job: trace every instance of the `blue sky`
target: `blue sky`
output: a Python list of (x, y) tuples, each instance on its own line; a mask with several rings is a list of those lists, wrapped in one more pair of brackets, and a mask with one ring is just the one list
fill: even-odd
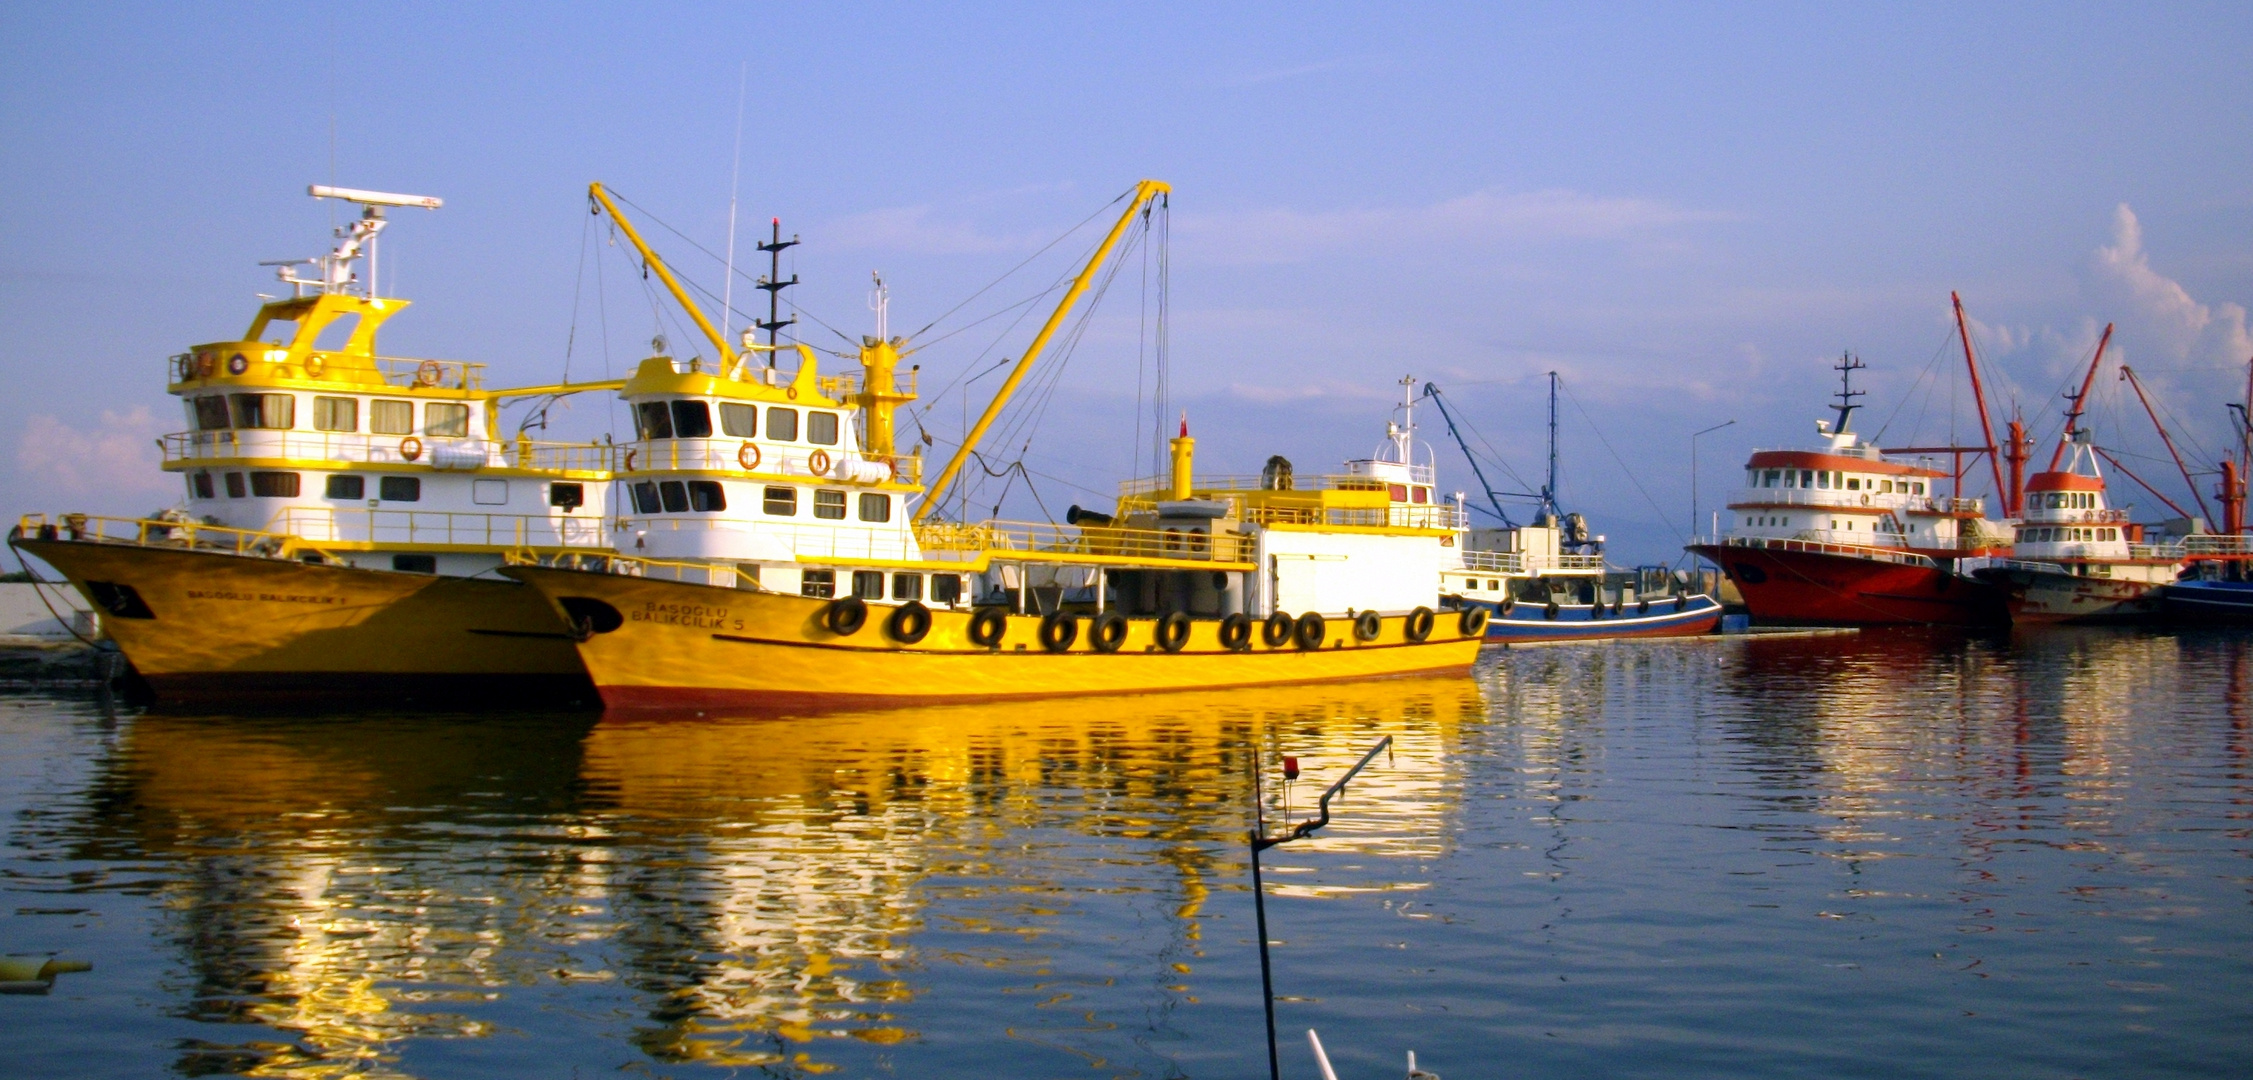
[[(9, 6), (0, 20), (0, 354), (16, 392), (0, 399), (0, 510), (146, 511), (176, 496), (150, 440), (181, 425), (160, 364), (186, 344), (236, 335), (271, 278), (254, 263), (321, 250), (332, 210), (302, 194), (311, 181), (441, 195), (444, 210), (396, 214), (384, 256), (414, 308), (391, 324), (386, 352), (487, 361), (495, 383), (549, 380), (622, 368), (645, 349), (652, 317), (613, 252), (599, 300), (583, 252), (586, 182), (601, 179), (708, 248), (724, 246), (739, 72), (749, 63), (739, 245), (782, 216), (805, 309), (853, 334), (865, 331), (868, 272), (892, 281), (895, 330), (922, 326), (1147, 175), (1172, 182), (1172, 406), (1189, 411), (1205, 469), (1252, 472), (1272, 452), (1315, 470), (1372, 449), (1403, 373), (1440, 382), (1523, 477), (1539, 469), (1543, 371), (1565, 374), (1564, 494), (1633, 560), (1671, 558), (1688, 524), (1688, 434), (1734, 418), (1698, 444), (1707, 512), (1750, 448), (1808, 443), (1842, 349), (1870, 363), (1868, 427), (1893, 416), (1886, 442), (1945, 438), (1953, 373), (1947, 293), (1962, 291), (2001, 395), (2053, 432), (2056, 394), (2103, 327), (2210, 458), (2228, 437), (2219, 402), (2243, 386), (2253, 274), (2253, 155), (2244, 118), (2253, 14), (2228, 6), (1741, 6), (1573, 7), (529, 6), (514, 10), (413, 5)], [(1136, 293), (1121, 284), (1062, 375), (1025, 457), (1041, 502), (1013, 489), (1006, 514), (1094, 503), (1136, 465)], [(917, 355), (933, 388), (1030, 331), (1011, 341), (968, 331)], [(2099, 399), (2100, 441), (2143, 455), (2159, 448), (2109, 377)], [(942, 439), (962, 428), (959, 393), (924, 418)], [(1443, 487), (1470, 486), (1469, 470), (1442, 444)], [(674, 236), (653, 229), (684, 268), (718, 284)], [(609, 421), (597, 400), (563, 422), (591, 432)]]

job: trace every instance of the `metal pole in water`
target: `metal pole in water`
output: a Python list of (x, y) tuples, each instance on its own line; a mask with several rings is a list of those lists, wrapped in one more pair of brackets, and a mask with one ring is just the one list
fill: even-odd
[(1261, 880), (1260, 865), (1261, 838), (1255, 831), (1252, 835), (1251, 866), (1255, 900), (1255, 916), (1261, 970), (1267, 1041), (1268, 1059), (1271, 1080), (1280, 1080), (1275, 1027), (1274, 1003), (1267, 929), (1264, 908), (1264, 892)]

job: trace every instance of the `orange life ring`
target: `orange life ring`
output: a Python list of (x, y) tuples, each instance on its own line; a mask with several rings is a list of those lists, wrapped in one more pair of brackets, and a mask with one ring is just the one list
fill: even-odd
[(1861, 504), (1865, 506), (1869, 506), (1871, 502), (1869, 494), (1863, 494), (1860, 498)]
[(414, 385), (420, 387), (438, 386), (442, 377), (443, 370), (440, 364), (434, 360), (425, 360), (417, 368)]
[(317, 355), (310, 355), (305, 361), (303, 366), (307, 377), (317, 378), (321, 377), (325, 371), (325, 362), (323, 358)]
[(898, 460), (895, 458), (886, 462), (889, 472), (889, 480), (895, 482), (899, 480), (900, 472), (900, 466)]
[(420, 439), (409, 435), (400, 442), (399, 451), (403, 459), (410, 462), (417, 460), (422, 455), (423, 445)]
[(786, 388), (786, 395), (788, 399), (793, 400), (797, 399), (798, 395), (798, 389), (794, 386)]
[(633, 472), (636, 453), (635, 449), (629, 448), (625, 450), (622, 463), (622, 471)]
[(755, 471), (762, 460), (759, 449), (754, 443), (747, 441), (740, 446), (737, 457), (740, 467), (746, 471)]
[(816, 475), (826, 474), (830, 467), (832, 461), (826, 451), (817, 449), (810, 454), (808, 460), (809, 470)]

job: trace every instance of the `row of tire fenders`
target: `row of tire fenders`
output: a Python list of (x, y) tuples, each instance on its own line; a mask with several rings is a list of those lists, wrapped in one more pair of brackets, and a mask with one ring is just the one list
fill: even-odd
[[(1320, 613), (1308, 612), (1295, 617), (1277, 611), (1256, 625), (1260, 639), (1271, 650), (1294, 645), (1303, 652), (1319, 649), (1328, 641), (1328, 623)], [(933, 627), (933, 612), (918, 600), (898, 606), (882, 622), (885, 637), (904, 646), (921, 643)], [(820, 616), (825, 629), (842, 637), (854, 636), (870, 622), (869, 606), (857, 596), (832, 599)], [(1009, 610), (991, 605), (975, 608), (969, 622), (968, 637), (976, 646), (997, 651), (1006, 635)], [(1037, 637), (1044, 651), (1062, 653), (1078, 641), (1080, 616), (1058, 610), (1042, 616)], [(1130, 620), (1115, 612), (1102, 612), (1089, 619), (1088, 644), (1099, 653), (1115, 653), (1124, 645)], [(1166, 653), (1181, 652), (1190, 638), (1192, 618), (1176, 610), (1158, 618), (1154, 630), (1155, 645)], [(1244, 613), (1232, 613), (1219, 621), (1219, 644), (1233, 652), (1249, 651), (1256, 624)], [(1410, 643), (1426, 642), (1438, 622), (1432, 608), (1418, 607), (1403, 617), (1403, 634)], [(1381, 634), (1383, 619), (1376, 611), (1364, 611), (1352, 616), (1353, 638), (1360, 643), (1374, 642)], [(1458, 613), (1458, 629), (1464, 638), (1482, 637), (1490, 615), (1485, 607), (1469, 607)]]

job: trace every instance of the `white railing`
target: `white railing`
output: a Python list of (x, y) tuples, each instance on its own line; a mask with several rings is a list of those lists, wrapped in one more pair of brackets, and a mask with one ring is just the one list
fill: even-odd
[(687, 439), (645, 439), (617, 447), (619, 472), (708, 471), (811, 478), (848, 482), (873, 483), (889, 481), (920, 485), (922, 481), (922, 457), (914, 455), (878, 455), (835, 447), (766, 443), (729, 437)]
[(1738, 488), (1730, 507), (1774, 506), (1851, 509), (1892, 510), (1905, 513), (1969, 514), (1975, 516), (1983, 513), (1983, 500), (1909, 495), (1898, 493), (1795, 488), (1759, 488)]
[(2184, 538), (2181, 546), (2187, 555), (2201, 557), (2236, 556), (2253, 555), (2253, 535), (2241, 534), (2200, 534)]
[(539, 516), (382, 509), (295, 507), (277, 513), (268, 531), (290, 534), (314, 542), (439, 548), (456, 547), (534, 549), (606, 549), (611, 546), (607, 519), (597, 516)]
[(1800, 538), (1724, 537), (1699, 536), (1693, 539), (1693, 545), (1828, 554), (1890, 562), (1902, 565), (1932, 567), (1937, 566), (1936, 561), (1929, 557), (1893, 549), (1855, 544), (1831, 543)]
[(2115, 509), (2087, 510), (2041, 509), (2029, 508), (2025, 512), (2021, 523), (2029, 525), (2095, 524), (2112, 524), (2128, 522), (2129, 516), (2127, 510)]
[(1562, 554), (1554, 556), (1545, 556), (1522, 552), (1464, 551), (1461, 556), (1461, 566), (1467, 570), (1518, 575), (1526, 575), (1549, 571), (1577, 573), (1600, 572), (1605, 570), (1605, 559), (1599, 555)]
[(417, 435), (400, 436), (270, 429), (224, 429), (166, 434), (160, 441), (165, 463), (222, 462), (250, 459), (430, 467), (466, 470), (502, 467), (554, 472), (610, 472), (614, 448), (600, 444), (563, 444), (520, 441), (510, 442)]

